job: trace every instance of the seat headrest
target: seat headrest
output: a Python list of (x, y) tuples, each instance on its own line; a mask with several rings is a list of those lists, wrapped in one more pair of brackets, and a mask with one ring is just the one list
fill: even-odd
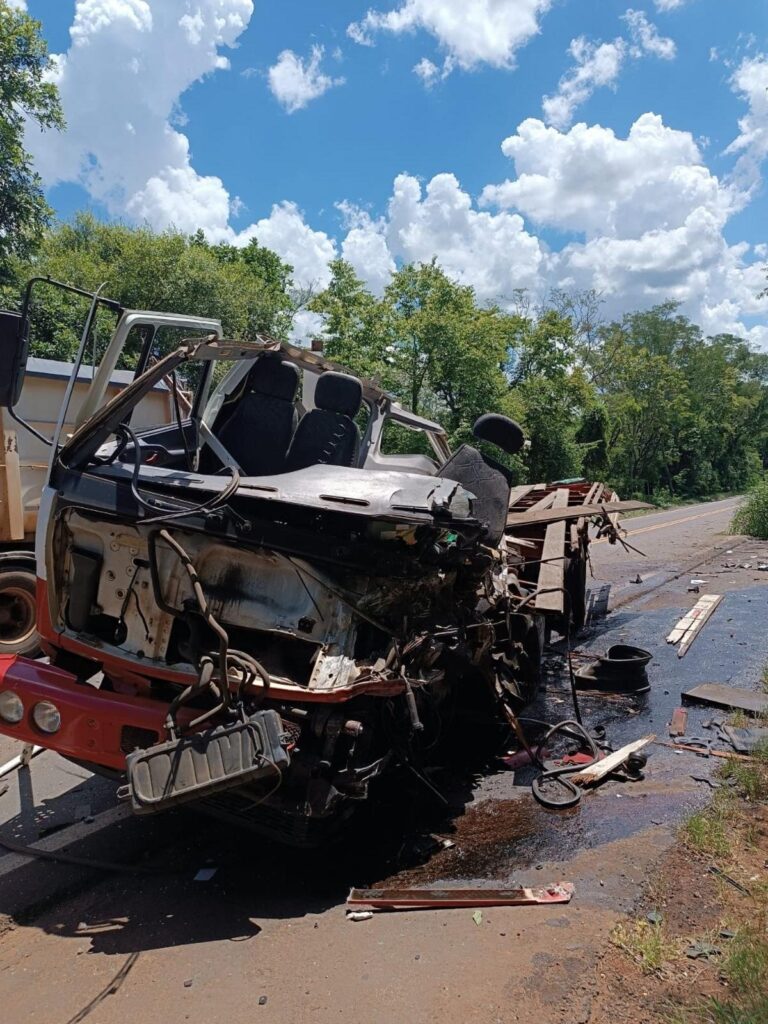
[(299, 382), (299, 372), (297, 367), (292, 364), (283, 361), (279, 353), (275, 352), (267, 352), (260, 355), (249, 373), (248, 382), (248, 391), (293, 402), (297, 394)]
[(314, 403), (317, 408), (338, 412), (352, 418), (358, 413), (362, 402), (362, 385), (358, 379), (350, 375), (332, 371), (327, 371), (320, 376), (316, 384), (314, 399)]

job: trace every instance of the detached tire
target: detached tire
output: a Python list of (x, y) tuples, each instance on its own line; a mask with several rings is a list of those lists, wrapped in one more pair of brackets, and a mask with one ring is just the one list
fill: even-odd
[(36, 580), (34, 572), (18, 567), (0, 570), (0, 654), (36, 657), (40, 652), (40, 639), (36, 626)]

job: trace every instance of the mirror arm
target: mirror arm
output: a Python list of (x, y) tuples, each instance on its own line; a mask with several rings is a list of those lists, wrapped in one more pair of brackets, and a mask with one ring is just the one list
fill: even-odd
[(22, 426), (34, 436), (46, 445), (50, 447), (53, 445), (53, 441), (45, 436), (15, 412), (13, 408), (6, 407), (6, 410), (13, 420), (14, 420)]

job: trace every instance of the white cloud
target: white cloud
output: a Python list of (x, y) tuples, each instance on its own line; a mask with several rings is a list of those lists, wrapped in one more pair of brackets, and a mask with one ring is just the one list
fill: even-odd
[(365, 280), (369, 288), (377, 295), (383, 292), (396, 265), (388, 246), (386, 235), (386, 224), (384, 217), (374, 220), (369, 213), (347, 202), (341, 202), (336, 205), (342, 215), (344, 226), (347, 232), (342, 243), (341, 256), (350, 263), (359, 277)]
[(269, 87), (273, 94), (289, 114), (307, 106), (309, 102), (321, 96), (332, 87), (344, 84), (344, 78), (334, 78), (323, 73), (319, 68), (324, 52), (323, 46), (313, 45), (310, 56), (306, 61), (288, 48), (281, 52), (275, 65), (269, 68), (268, 75)]
[(731, 86), (748, 105), (748, 111), (739, 121), (739, 136), (727, 147), (726, 154), (739, 154), (733, 177), (735, 185), (743, 191), (746, 199), (761, 185), (760, 167), (768, 155), (768, 57), (760, 55), (753, 58), (744, 59), (731, 78)]
[(358, 44), (371, 46), (376, 32), (404, 33), (422, 29), (431, 34), (447, 54), (446, 73), (456, 66), (469, 70), (482, 62), (497, 67), (512, 67), (517, 50), (526, 44), (539, 30), (539, 19), (551, 6), (552, 0), (403, 0), (399, 6), (387, 12), (369, 10), (363, 19), (348, 26), (348, 35)]
[(628, 57), (637, 59), (649, 54), (666, 59), (673, 59), (676, 53), (675, 43), (671, 39), (661, 36), (654, 25), (649, 22), (644, 12), (628, 9), (622, 18), (628, 25), (631, 43), (620, 37), (606, 43), (594, 43), (581, 36), (572, 40), (568, 50), (575, 63), (561, 78), (556, 92), (543, 98), (542, 105), (545, 120), (556, 128), (565, 129), (572, 123), (575, 110), (590, 98), (596, 89), (602, 87), (615, 88), (620, 72)]
[(250, 238), (255, 237), (260, 244), (274, 250), (288, 263), (294, 267), (294, 279), (301, 287), (322, 290), (330, 281), (329, 262), (336, 257), (336, 245), (325, 232), (315, 230), (308, 226), (301, 211), (293, 202), (284, 201), (273, 206), (269, 216), (258, 221), (240, 233), (234, 241), (245, 245)]
[(546, 121), (558, 128), (564, 128), (571, 124), (576, 107), (585, 102), (598, 87), (615, 85), (626, 55), (626, 45), (620, 37), (611, 42), (599, 44), (590, 43), (584, 36), (572, 40), (569, 50), (576, 63), (559, 81), (557, 93), (543, 98), (542, 105)]
[(671, 38), (661, 36), (655, 25), (650, 23), (644, 11), (628, 9), (623, 17), (629, 28), (633, 46), (633, 56), (641, 56), (645, 53), (653, 55), (662, 59), (671, 60), (676, 56), (676, 45)]
[(662, 12), (666, 12), (680, 8), (690, 0), (654, 0), (656, 9)]
[(27, 7), (26, 0), (6, 0), (7, 5), (12, 9), (26, 11)]

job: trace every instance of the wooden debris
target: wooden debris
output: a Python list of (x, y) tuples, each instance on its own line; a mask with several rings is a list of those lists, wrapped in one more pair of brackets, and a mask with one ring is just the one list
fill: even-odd
[(679, 621), (666, 638), (667, 643), (678, 644), (678, 657), (683, 657), (706, 622), (712, 615), (722, 599), (722, 595), (711, 594), (703, 596)]
[(629, 756), (655, 740), (655, 734), (650, 734), (638, 740), (628, 744), (616, 751), (608, 755), (596, 763), (578, 772), (568, 776), (569, 780), (581, 785), (589, 785), (599, 781), (623, 764)]
[(645, 502), (632, 500), (620, 500), (622, 501), (596, 502), (590, 505), (582, 504), (572, 506), (566, 509), (546, 508), (537, 512), (533, 508), (520, 512), (510, 511), (506, 523), (513, 528), (522, 525), (556, 522), (560, 520), (577, 520), (585, 516), (591, 516), (605, 510), (608, 514), (647, 509), (654, 507)]
[(768, 695), (749, 690), (716, 683), (705, 683), (683, 692), (682, 697), (687, 700), (696, 701), (720, 707), (737, 709), (757, 715), (768, 711)]
[(547, 887), (503, 889), (469, 888), (427, 889), (352, 889), (347, 900), (347, 906), (364, 906), (382, 909), (409, 909), (508, 906), (569, 903), (574, 893), (574, 885), (569, 882), (559, 882)]
[(672, 741), (661, 741), (657, 740), (655, 744), (678, 750), (694, 753), (704, 757), (710, 756), (722, 758), (731, 758), (744, 761), (754, 761), (752, 757), (730, 751), (714, 749), (704, 746), (698, 746)]
[(669, 728), (669, 736), (685, 736), (687, 725), (687, 710), (683, 708), (676, 708), (673, 713)]
[[(566, 521), (562, 520), (548, 525), (546, 529), (537, 584), (539, 592), (535, 600), (536, 611), (564, 614), (564, 595), (563, 591), (565, 576), (565, 551)], [(558, 488), (553, 495), (552, 507), (556, 509), (564, 509), (568, 508), (569, 492), (567, 488)]]

